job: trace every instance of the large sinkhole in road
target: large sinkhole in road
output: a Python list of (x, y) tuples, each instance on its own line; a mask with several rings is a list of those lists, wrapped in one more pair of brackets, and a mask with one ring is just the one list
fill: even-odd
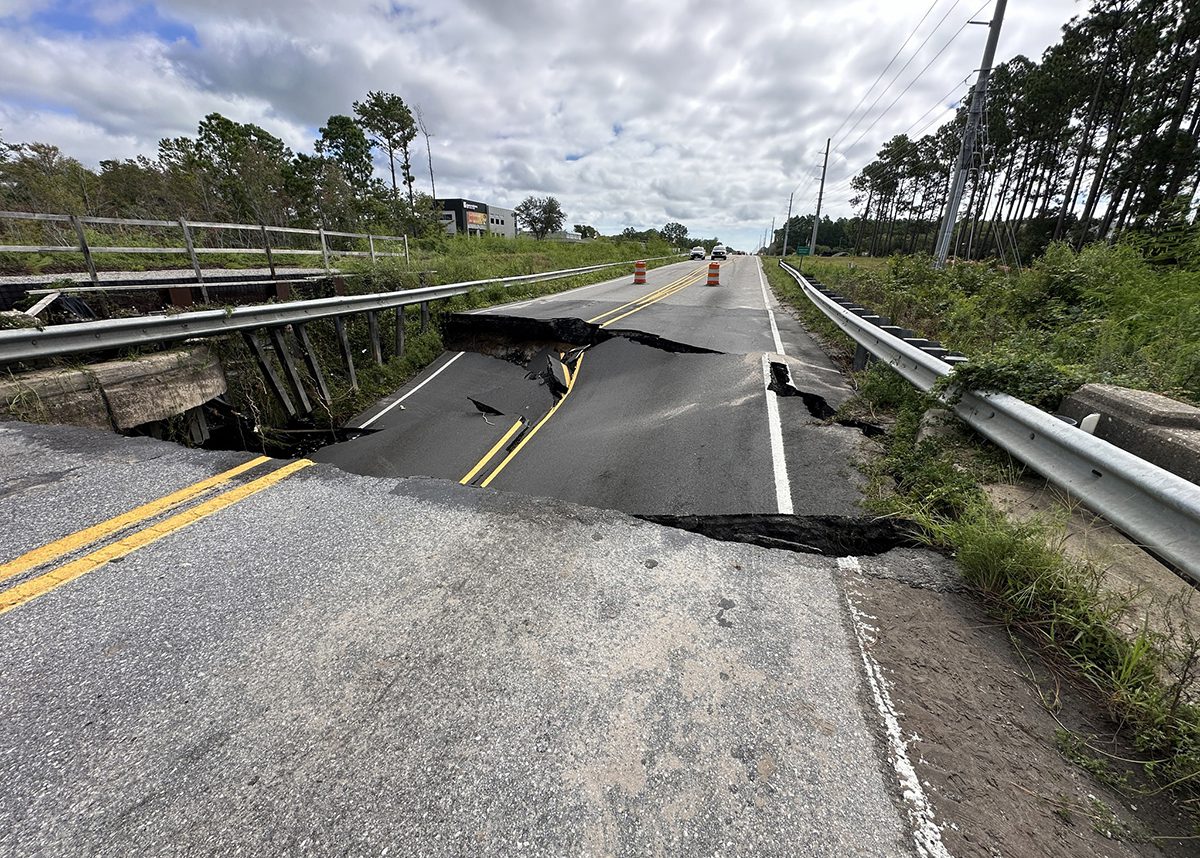
[[(611, 331), (574, 319), (541, 320), (491, 315), (463, 315), (450, 318), (445, 337), (454, 363), (372, 426), (372, 433), (323, 448), (311, 457), (351, 472), (377, 476), (426, 476), (469, 485), (617, 510), (724, 539), (830, 554), (869, 554), (913, 542), (902, 522), (876, 522), (866, 527), (858, 506), (859, 491), (852, 465), (863, 432), (828, 422), (834, 409), (823, 390), (797, 386), (789, 371), (766, 365), (761, 354), (724, 354), (634, 331)], [(779, 516), (767, 398), (776, 399), (795, 466), (789, 466), (798, 515)]]

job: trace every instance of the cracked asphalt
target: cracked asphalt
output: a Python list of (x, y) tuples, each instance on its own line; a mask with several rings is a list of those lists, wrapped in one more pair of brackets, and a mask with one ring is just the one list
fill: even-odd
[[(909, 811), (883, 743), (834, 558), (723, 541), (629, 516), (778, 513), (857, 515), (856, 430), (823, 424), (799, 396), (774, 393), (772, 362), (786, 364), (793, 384), (836, 405), (847, 386), (799, 326), (765, 294), (756, 259), (739, 257), (722, 266), (722, 287), (694, 285), (671, 292), (606, 329), (639, 331), (713, 352), (681, 352), (618, 335), (551, 372), (570, 392), (557, 400), (514, 363), (476, 352), (447, 353), (401, 391), (360, 417), (379, 431), (321, 451), (312, 467), (77, 429), (0, 425), (0, 855), (657, 855), (882, 856), (915, 854)], [(490, 312), (532, 319), (595, 318), (684, 277), (694, 262), (652, 271), (646, 287), (616, 281)], [(456, 484), (476, 462), (492, 480), (490, 488)], [(487, 420), (467, 397), (502, 404)], [(895, 575), (895, 551), (877, 573)]]
[[(912, 855), (911, 844), (885, 764), (837, 586), (837, 560), (709, 539), (605, 510), (428, 480), (363, 477), (318, 464), (0, 615), (0, 855), (851, 855)], [(0, 430), (4, 558), (233, 464), (237, 457), (84, 430), (2, 424)]]
[[(475, 318), (579, 319), (618, 318), (607, 332), (637, 331), (717, 353), (675, 352), (617, 337), (588, 348), (572, 396), (489, 485), (531, 496), (546, 496), (639, 514), (797, 513), (855, 516), (863, 481), (853, 466), (863, 439), (859, 430), (828, 424), (812, 415), (800, 397), (778, 397), (766, 389), (762, 356), (787, 365), (795, 385), (837, 405), (851, 394), (843, 377), (792, 316), (781, 310), (765, 288), (757, 257), (736, 256), (721, 264), (721, 286), (706, 287), (704, 278), (624, 316), (630, 303), (708, 266), (686, 261), (650, 271), (646, 285), (634, 285), (630, 276), (542, 298), (481, 310)], [(388, 401), (365, 411), (352, 425), (370, 424), (373, 434), (321, 449), (313, 457), (351, 472), (375, 476), (427, 476), (459, 480), (503, 437), (517, 415), (483, 415), (472, 402), (485, 392), (520, 380), (522, 367), (501, 358), (473, 352), (447, 353)], [(772, 421), (783, 449), (772, 449)], [(790, 509), (781, 509), (780, 494), (786, 495)], [(768, 405), (779, 410), (774, 421)], [(521, 436), (506, 441), (511, 448)]]

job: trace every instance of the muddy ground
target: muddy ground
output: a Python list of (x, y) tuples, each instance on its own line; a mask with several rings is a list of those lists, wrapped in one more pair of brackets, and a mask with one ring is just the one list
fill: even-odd
[(1100, 704), (1053, 665), (1041, 660), (1035, 648), (986, 614), (976, 595), (963, 589), (952, 559), (915, 577), (912, 570), (922, 566), (907, 549), (898, 549), (881, 558), (891, 577), (867, 577), (855, 570), (845, 571), (844, 587), (850, 604), (864, 616), (868, 652), (883, 669), (911, 760), (930, 800), (948, 852), (955, 856), (1062, 856), (1200, 856), (1200, 830), (1173, 798), (1148, 794), (1152, 787), (1139, 779), (1136, 769), (1114, 758), (1133, 760), (1143, 757), (1120, 737)]

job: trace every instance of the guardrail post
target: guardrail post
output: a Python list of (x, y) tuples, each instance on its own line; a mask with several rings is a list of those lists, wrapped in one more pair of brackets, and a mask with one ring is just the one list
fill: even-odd
[(204, 282), (202, 272), (196, 252), (190, 227), (186, 220), (181, 218), (179, 222), (182, 229), (186, 248), (196, 276), (196, 280), (200, 287), (203, 302), (207, 304), (210, 302), (208, 290)]
[(325, 232), (323, 226), (318, 228), (324, 267), (327, 275), (331, 275), (327, 242)]
[(82, 224), (77, 216), (71, 214), (70, 220), (75, 230), (80, 246), (80, 250), (84, 257), (85, 263), (88, 270), (90, 280), (94, 286), (99, 286), (99, 281), (98, 276), (85, 235)]
[(429, 301), (421, 302), (420, 309), (421, 313), (420, 317), (421, 333), (425, 333), (428, 331), (430, 319), (430, 310)]
[(265, 225), (260, 223), (260, 228), (265, 254), (271, 274), (273, 280), (277, 277), (272, 248), (269, 241), (269, 237)]
[(243, 331), (243, 338), (254, 357), (264, 378), (289, 418), (297, 418), (297, 411), (267, 355), (257, 331)]
[(303, 385), (302, 380), (284, 340), (282, 327), (273, 327), (268, 330), (271, 341), (289, 384), (295, 394), (304, 415), (312, 412), (312, 406)]
[(367, 311), (370, 345), (372, 355), (377, 365), (383, 366), (383, 361), (380, 337), (378, 314), (376, 311)]
[(357, 392), (358, 386), (353, 356), (346, 330), (343, 316), (338, 316), (333, 319), (343, 361), (346, 368), (351, 390)]
[(318, 357), (309, 339), (305, 324), (294, 324), (294, 331), (300, 346), (303, 358), (316, 387), (318, 395), (322, 402), (327, 405), (332, 401), (327, 383), (319, 363)]
[(374, 263), (377, 261), (376, 258), (375, 245), (374, 247), (373, 235), (368, 234), (369, 248), (369, 254), (371, 262)]
[(395, 332), (395, 357), (403, 357), (405, 350), (405, 332), (406, 316), (405, 308), (403, 305), (396, 308)]

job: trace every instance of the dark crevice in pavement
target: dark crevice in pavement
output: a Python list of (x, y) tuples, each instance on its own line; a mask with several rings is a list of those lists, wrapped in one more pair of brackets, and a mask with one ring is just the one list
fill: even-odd
[(866, 437), (871, 438), (883, 435), (887, 431), (882, 427), (859, 419), (849, 418), (844, 419), (840, 419), (833, 421), (838, 425), (859, 429)]
[(822, 420), (831, 419), (837, 412), (822, 395), (800, 389), (795, 386), (789, 369), (786, 364), (778, 362), (771, 362), (770, 366), (771, 374), (770, 390), (781, 396), (799, 396), (812, 417)]
[(539, 319), (493, 314), (454, 314), (447, 319), (443, 340), (451, 350), (477, 352), (526, 366), (535, 355), (548, 348), (561, 352), (576, 348), (592, 346), (618, 337), (667, 352), (699, 354), (722, 354), (714, 350), (674, 341), (652, 334), (631, 330), (609, 330), (576, 318)]
[(643, 520), (700, 534), (716, 540), (738, 542), (766, 547), (832, 556), (873, 556), (898, 548), (928, 548), (918, 537), (916, 524), (896, 519), (824, 515), (732, 514), (699, 516), (689, 515), (638, 515)]
[(515, 415), (528, 419), (547, 410), (568, 391), (567, 366), (573, 366), (581, 350), (568, 351), (560, 357), (560, 353), (549, 347), (544, 347), (521, 365), (526, 371), (523, 377), (511, 380), (490, 389), (466, 396), (483, 415)]
[(774, 361), (770, 363), (771, 380), (768, 388), (779, 396), (791, 397), (796, 396), (800, 397), (810, 415), (819, 420), (829, 420), (838, 425), (858, 429), (867, 437), (876, 437), (885, 433), (883, 427), (855, 418), (831, 419), (836, 417), (837, 409), (831, 406), (824, 396), (797, 387), (789, 368), (786, 364)]

